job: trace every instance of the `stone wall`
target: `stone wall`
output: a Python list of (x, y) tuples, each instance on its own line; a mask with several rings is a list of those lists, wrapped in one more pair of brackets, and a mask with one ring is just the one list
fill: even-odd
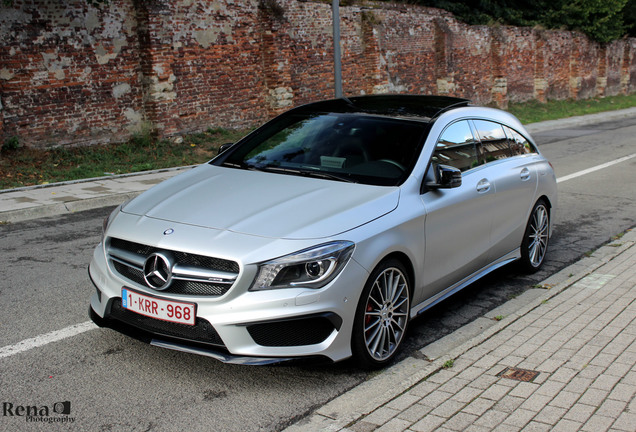
[[(14, 0), (11, 6), (0, 4), (0, 143), (16, 135), (23, 144), (36, 147), (104, 143), (123, 140), (138, 132), (153, 131), (164, 137), (216, 127), (242, 127), (256, 125), (293, 106), (333, 96), (332, 33), (330, 3), (292, 0), (111, 0), (97, 7), (80, 0)], [(579, 33), (508, 27), (467, 26), (444, 11), (416, 6), (366, 3), (362, 6), (340, 7), (343, 61), (343, 88), (347, 95), (390, 93), (440, 94), (467, 97), (480, 104), (493, 103), (505, 108), (510, 101), (582, 98), (635, 92), (636, 88), (636, 39), (624, 39), (608, 45), (596, 44)]]

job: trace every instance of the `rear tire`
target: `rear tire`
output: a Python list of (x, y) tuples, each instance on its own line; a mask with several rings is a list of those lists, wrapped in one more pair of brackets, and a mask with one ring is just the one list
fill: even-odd
[(521, 258), (519, 263), (522, 270), (528, 273), (533, 273), (539, 270), (542, 266), (544, 262), (548, 247), (550, 228), (550, 211), (545, 201), (541, 199), (534, 206), (527, 224), (523, 239), (521, 245)]
[(351, 344), (354, 357), (360, 367), (367, 369), (377, 369), (388, 365), (399, 350), (408, 326), (411, 295), (411, 287), (407, 272), (403, 264), (395, 259), (389, 259), (380, 263), (371, 274), (366, 284), (358, 303), (354, 322), (352, 340)]

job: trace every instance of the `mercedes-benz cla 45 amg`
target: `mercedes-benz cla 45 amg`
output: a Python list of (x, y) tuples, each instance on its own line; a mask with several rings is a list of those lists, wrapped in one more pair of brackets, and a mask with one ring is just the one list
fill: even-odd
[(557, 197), (554, 171), (519, 121), (505, 111), (473, 106), (464, 99), (424, 96), (366, 96), (313, 103), (295, 108), (275, 118), (233, 145), (226, 145), (215, 159), (166, 181), (115, 209), (104, 222), (103, 237), (95, 251), (88, 271), (96, 289), (90, 300), (90, 314), (95, 323), (139, 337), (159, 346), (211, 356), (228, 363), (263, 364), (301, 358), (320, 357), (336, 361), (352, 357), (365, 368), (382, 367), (392, 360), (403, 341), (411, 319), (491, 271), (516, 260), (525, 271), (538, 271), (546, 256)]

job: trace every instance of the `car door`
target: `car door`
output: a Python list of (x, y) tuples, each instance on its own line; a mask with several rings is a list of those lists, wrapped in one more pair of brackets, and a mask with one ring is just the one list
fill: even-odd
[(462, 120), (452, 124), (442, 132), (437, 142), (428, 171), (430, 173), (436, 164), (450, 165), (462, 170), (462, 185), (456, 188), (427, 190), (420, 197), (426, 209), (425, 236), (426, 241), (424, 271), (422, 276), (424, 291), (415, 300), (415, 304), (435, 295), (475, 272), (485, 265), (490, 244), (491, 221), (489, 215), (493, 203), (494, 189), (490, 180), (484, 175), (478, 150), (478, 142), (473, 136), (468, 120)]
[(528, 213), (533, 206), (537, 185), (537, 179), (536, 158), (530, 156), (537, 151), (526, 139), (511, 129), (493, 121), (481, 120), (474, 120), (473, 125), (481, 144), (481, 152), (485, 162), (483, 169), (484, 175), (489, 178), (494, 188), (493, 205), (490, 215), (492, 224), (489, 263), (505, 256), (519, 247), (527, 221)]

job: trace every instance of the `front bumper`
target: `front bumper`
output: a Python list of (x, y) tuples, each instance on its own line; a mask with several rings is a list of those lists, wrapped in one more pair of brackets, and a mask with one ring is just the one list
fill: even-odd
[[(153, 291), (146, 287), (132, 285), (127, 281), (121, 279), (109, 269), (102, 246), (97, 246), (88, 270), (96, 291), (91, 298), (90, 316), (100, 326), (111, 328), (157, 346), (208, 356), (227, 363), (246, 364), (269, 364), (304, 358), (323, 357), (335, 362), (351, 356), (350, 340), (357, 299), (368, 273), (352, 259), (334, 281), (320, 290), (300, 288), (250, 292), (238, 282), (227, 295), (219, 298), (165, 294)], [(134, 313), (121, 307), (121, 287), (127, 287), (146, 294), (170, 300), (194, 302), (197, 306), (197, 321), (194, 327), (178, 324), (168, 323)]]
[[(155, 334), (125, 324), (120, 321), (101, 317), (89, 306), (89, 317), (98, 326), (112, 329), (146, 343), (159, 347), (213, 358), (221, 362), (229, 364), (248, 365), (273, 365), (283, 363), (299, 361), (299, 358), (293, 357), (264, 357), (242, 356), (231, 355), (227, 350), (221, 349), (215, 349), (209, 346), (201, 345), (192, 341), (175, 339), (165, 335)], [(314, 360), (319, 361), (325, 357), (317, 356), (304, 358), (302, 360)]]

